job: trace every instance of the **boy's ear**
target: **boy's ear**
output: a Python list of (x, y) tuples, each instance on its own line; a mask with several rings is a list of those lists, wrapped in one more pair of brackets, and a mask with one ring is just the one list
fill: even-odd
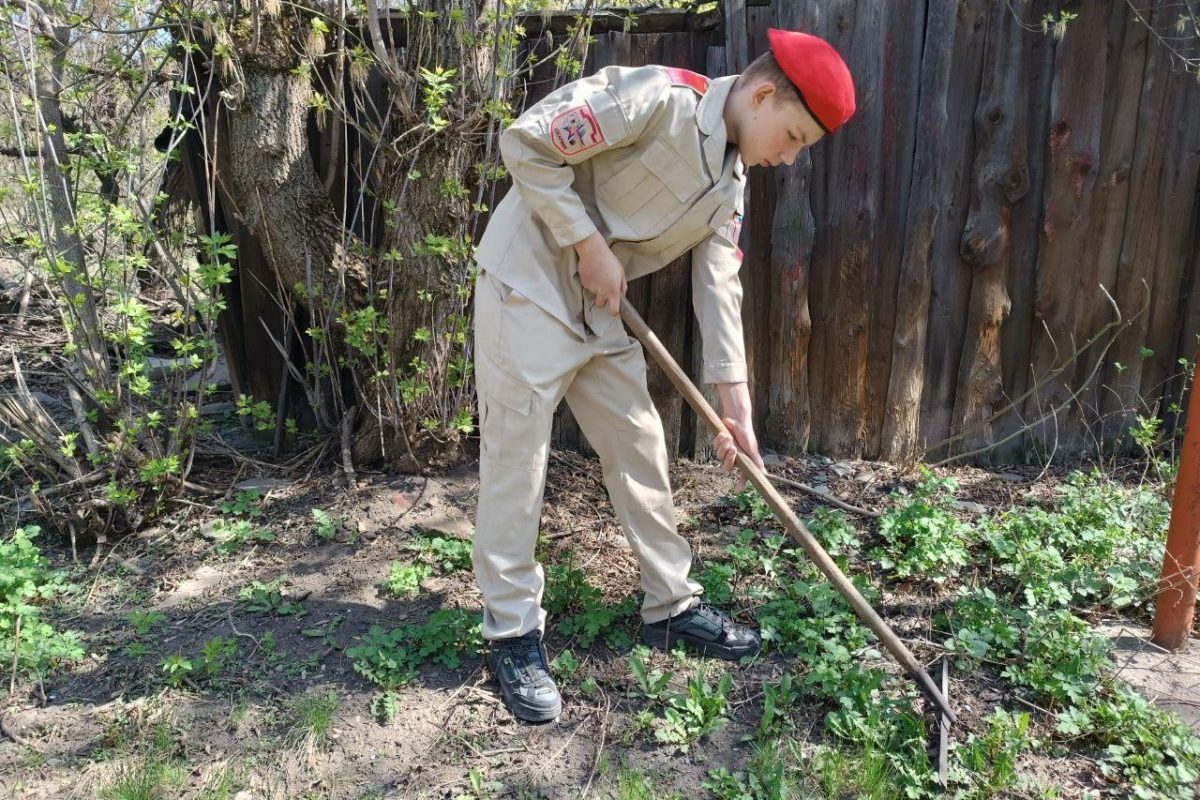
[(751, 98), (754, 105), (760, 105), (777, 93), (777, 88), (771, 81), (762, 81), (754, 87)]

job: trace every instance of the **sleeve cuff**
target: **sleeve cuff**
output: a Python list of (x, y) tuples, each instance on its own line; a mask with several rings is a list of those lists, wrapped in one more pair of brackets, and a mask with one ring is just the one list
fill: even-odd
[(551, 228), (551, 232), (558, 244), (564, 248), (568, 247), (587, 238), (597, 231), (595, 223), (584, 213), (581, 217), (573, 222)]
[(703, 368), (703, 382), (707, 384), (732, 383), (748, 382), (748, 370), (744, 361), (724, 361), (710, 365), (706, 364)]

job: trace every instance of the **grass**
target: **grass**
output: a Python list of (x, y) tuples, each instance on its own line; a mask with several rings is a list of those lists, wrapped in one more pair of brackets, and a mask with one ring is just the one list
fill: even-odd
[(154, 758), (144, 758), (119, 767), (116, 775), (111, 784), (102, 789), (100, 796), (101, 800), (158, 800), (184, 785), (186, 778), (186, 771), (179, 767)]
[(658, 786), (653, 778), (636, 768), (626, 763), (622, 763), (618, 767), (616, 774), (616, 793), (613, 800), (682, 800), (682, 796), (675, 793), (666, 794)]
[(99, 800), (159, 800), (163, 797), (178, 795), (188, 781), (190, 769), (176, 757), (177, 739), (181, 734), (169, 719), (160, 719), (151, 724), (149, 731), (142, 730), (136, 721), (120, 720), (114, 732), (116, 751), (113, 755), (113, 768), (111, 776), (99, 789)]
[(310, 736), (319, 741), (325, 740), (330, 733), (340, 702), (337, 691), (331, 687), (324, 693), (311, 692), (301, 695), (291, 702), (295, 718), (292, 731), (296, 734), (303, 736)]

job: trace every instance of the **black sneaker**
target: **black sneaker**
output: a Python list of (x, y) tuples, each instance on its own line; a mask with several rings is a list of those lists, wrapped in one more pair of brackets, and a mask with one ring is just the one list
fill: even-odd
[(642, 625), (642, 642), (659, 649), (670, 651), (679, 641), (703, 655), (734, 661), (738, 660), (744, 656), (756, 654), (760, 648), (760, 640), (757, 632), (732, 620), (728, 615), (714, 608), (702, 599), (697, 599), (688, 609), (666, 620)]
[(488, 656), (489, 666), (499, 682), (504, 703), (515, 716), (522, 721), (535, 723), (552, 721), (560, 715), (562, 708), (561, 696), (550, 674), (545, 648), (538, 629), (523, 636), (492, 641)]

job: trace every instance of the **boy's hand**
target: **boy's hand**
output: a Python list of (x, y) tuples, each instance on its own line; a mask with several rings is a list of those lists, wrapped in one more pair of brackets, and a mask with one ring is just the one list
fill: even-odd
[(620, 302), (627, 289), (627, 285), (623, 267), (611, 250), (600, 233), (597, 232), (574, 245), (579, 258), (578, 271), (582, 286), (587, 290), (595, 294), (597, 306), (607, 306), (611, 315), (616, 316), (620, 314)]
[[(765, 467), (758, 449), (758, 444), (753, 428), (749, 391), (747, 383), (733, 383), (731, 384), (718, 384), (718, 391), (721, 398), (724, 412), (723, 421), (731, 435), (719, 434), (714, 437), (714, 448), (726, 471), (733, 471), (736, 460), (736, 455), (739, 448), (761, 469), (765, 471)], [(735, 487), (735, 491), (742, 491), (747, 481), (747, 475), (739, 474)]]

